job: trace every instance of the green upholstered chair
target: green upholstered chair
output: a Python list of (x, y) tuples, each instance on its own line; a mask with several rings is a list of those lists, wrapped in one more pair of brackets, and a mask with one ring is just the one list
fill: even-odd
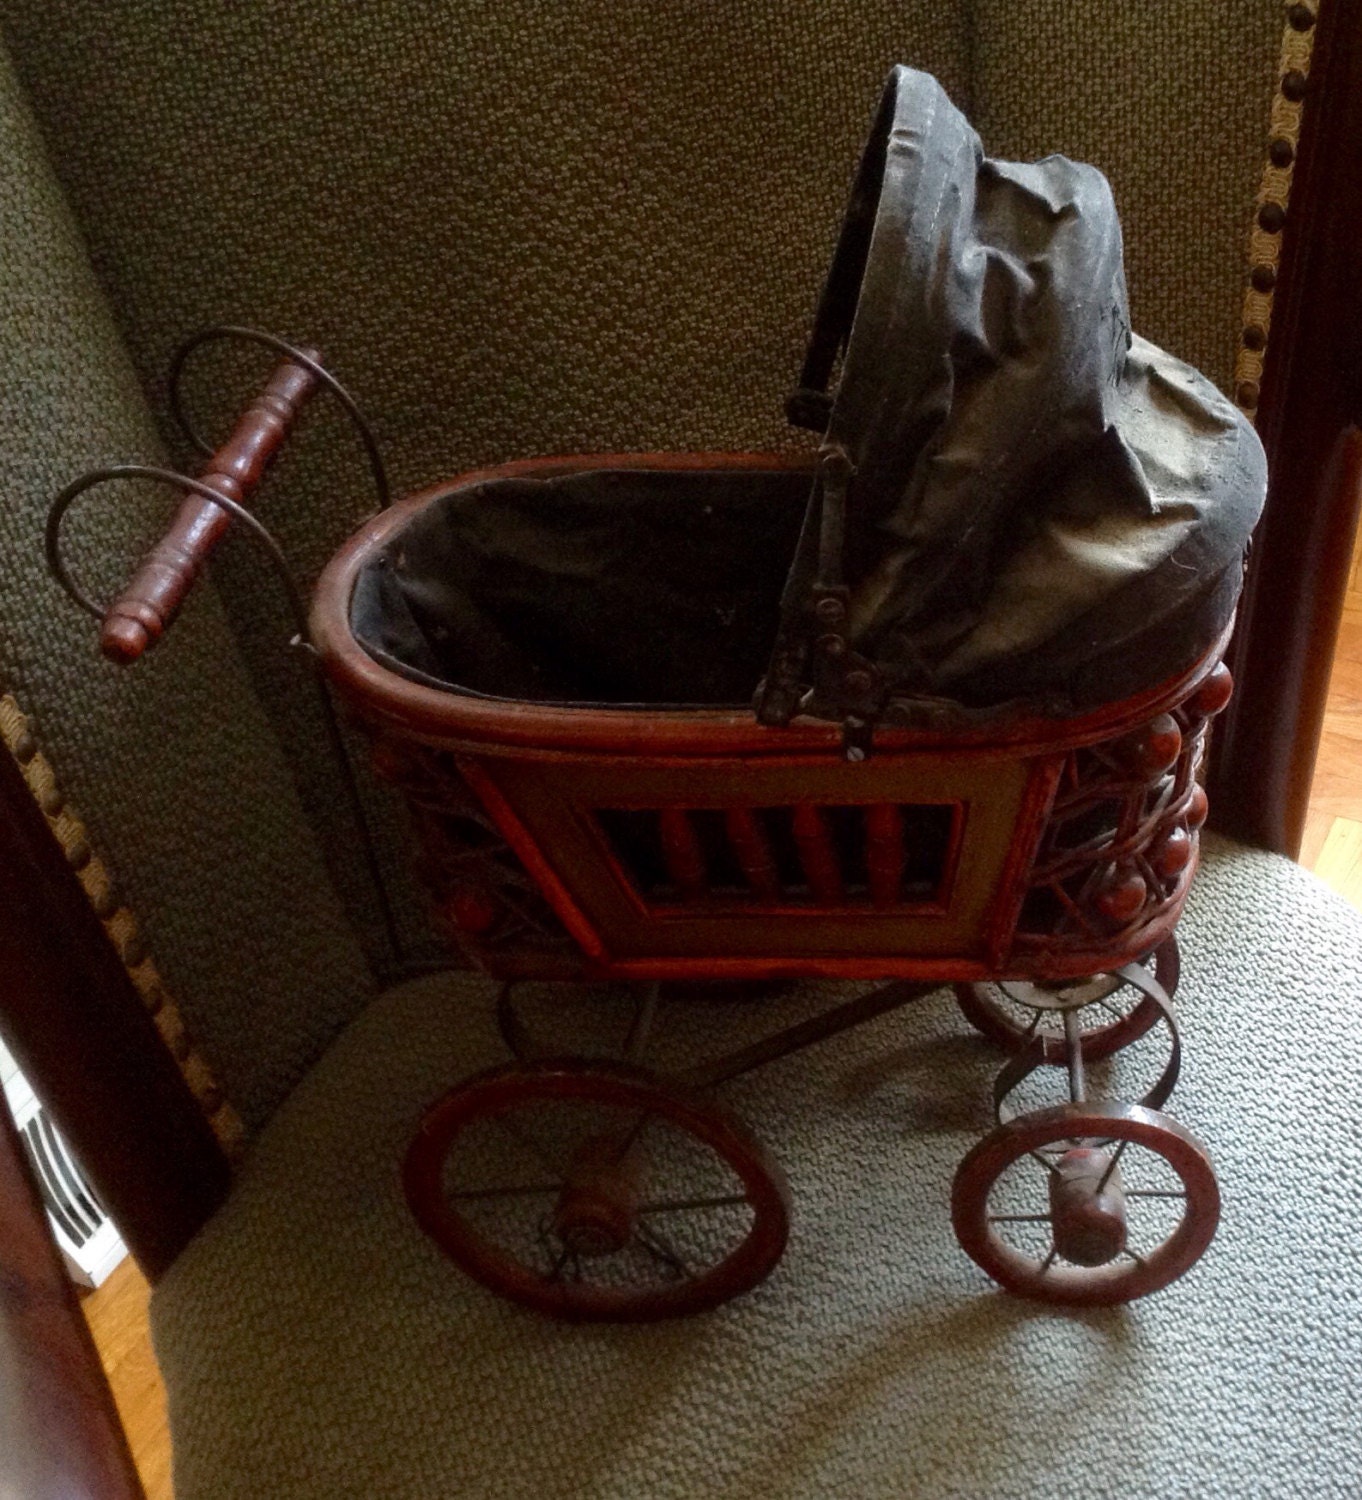
[[(2, 90), (0, 473), (0, 727), (9, 745), (5, 1027), (150, 1272), (182, 1496), (1287, 1494), (1344, 1492), (1362, 1299), (1356, 1256), (1362, 923), (1287, 859), (1299, 835), (1323, 692), (1319, 663), (1344, 587), (1359, 314), (1341, 250), (1359, 210), (1330, 186), (1356, 171), (1362, 11), (1354, 1), (1137, 3), (621, 3), (294, 7), (0, 0), (7, 61)], [(167, 458), (160, 379), (174, 343), (206, 322), (243, 321), (318, 343), (367, 407), (403, 490), (481, 463), (545, 452), (772, 447), (791, 442), (780, 417), (871, 104), (892, 61), (936, 72), (1000, 157), (1066, 152), (1105, 169), (1122, 212), (1135, 325), (1255, 409), (1276, 471), (1233, 660), (1241, 691), (1216, 745), (1212, 846), (1184, 929), (1190, 1066), (1183, 1111), (1217, 1148), (1228, 1208), (1217, 1246), (1182, 1284), (1134, 1310), (1065, 1317), (999, 1298), (953, 1245), (944, 1198), (991, 1071), (947, 1001), (789, 1064), (740, 1093), (797, 1182), (798, 1229), (776, 1278), (693, 1324), (567, 1332), (493, 1300), (443, 1262), (403, 1209), (394, 1164), (424, 1102), (497, 1054), (485, 982), (468, 974), (407, 979), (386, 942), (274, 588), (256, 556), (233, 540), (164, 645), (127, 674), (109, 666), (42, 568), (42, 518), (49, 496), (88, 464)], [(310, 417), (262, 507), (301, 572), (310, 577), (371, 503), (349, 434)], [(76, 518), (72, 551), (96, 587), (119, 579), (165, 515), (165, 496), (134, 489)], [(391, 804), (367, 789), (408, 973), (435, 952)], [(227, 361), (195, 389), (208, 426), (243, 371)], [(751, 1025), (707, 1010), (675, 1020), (675, 1045), (701, 1025)]]

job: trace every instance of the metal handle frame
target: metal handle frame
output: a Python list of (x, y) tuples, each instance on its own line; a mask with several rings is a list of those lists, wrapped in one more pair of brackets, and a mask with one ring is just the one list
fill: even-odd
[[(222, 495), (203, 482), (165, 467), (140, 464), (118, 464), (92, 469), (65, 487), (53, 500), (47, 516), (44, 538), (46, 563), (54, 579), (79, 608), (102, 622), (107, 612), (74, 573), (62, 549), (62, 526), (76, 500), (92, 489), (114, 481), (142, 480), (197, 494), (242, 524), (264, 550), (283, 589), (294, 629), (289, 645), (316, 658), (308, 639), (307, 604), (282, 547), (264, 523), (245, 506)], [(176, 350), (169, 372), (169, 404), (173, 418), (189, 442), (202, 454), (211, 456), (215, 450), (200, 436), (186, 415), (181, 388), (185, 366), (196, 350), (211, 342), (234, 340), (253, 343), (283, 355), (308, 371), (342, 406), (360, 439), (370, 469), (380, 511), (390, 504), (390, 485), (373, 431), (350, 395), (333, 374), (301, 348), (260, 330), (236, 325), (215, 325), (192, 336)], [(318, 671), (312, 671), (326, 738), (341, 776), (347, 809), (361, 844), (366, 873), (373, 888), (386, 940), (397, 973), (405, 974), (450, 966), (415, 960), (406, 952), (377, 851), (377, 844), (329, 685)]]

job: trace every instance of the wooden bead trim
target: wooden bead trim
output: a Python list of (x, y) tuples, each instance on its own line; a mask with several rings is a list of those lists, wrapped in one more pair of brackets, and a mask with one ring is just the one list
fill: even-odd
[(1288, 11), (1270, 120), (1268, 154), (1258, 192), (1248, 248), (1248, 278), (1243, 307), (1243, 332), (1234, 371), (1234, 394), (1237, 404), (1250, 415), (1256, 410), (1260, 392), (1280, 254), (1281, 234), (1288, 217), (1289, 195), (1308, 80), (1318, 9), (1318, 0), (1311, 4), (1293, 4)]
[(177, 1008), (148, 952), (133, 912), (123, 903), (106, 865), (93, 849), (83, 823), (62, 794), (51, 765), (39, 749), (27, 719), (11, 694), (0, 695), (0, 738), (21, 768), (27, 785), (82, 886), (87, 897), (193, 1095), (209, 1121), (214, 1134), (229, 1159), (238, 1156), (245, 1139), (244, 1126), (191, 1039)]

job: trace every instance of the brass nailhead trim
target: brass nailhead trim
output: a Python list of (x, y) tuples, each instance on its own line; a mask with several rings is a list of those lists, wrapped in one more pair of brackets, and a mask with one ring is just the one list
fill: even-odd
[(113, 883), (109, 882), (98, 890), (92, 900), (92, 905), (96, 914), (101, 920), (106, 921), (116, 913), (122, 904), (117, 888)]
[(1236, 360), (1233, 390), (1237, 403), (1251, 414), (1260, 400), (1265, 357), (1269, 339), (1283, 228), (1287, 225), (1292, 174), (1297, 152), (1317, 17), (1317, 7), (1301, 3), (1286, 5), (1278, 72), (1279, 88), (1272, 98), (1266, 156), (1249, 237), (1248, 258), (1248, 284), (1245, 290), (1240, 339)]
[(1261, 228), (1270, 233), (1277, 233), (1281, 231), (1286, 219), (1286, 212), (1282, 205), (1274, 202), (1268, 202), (1261, 207), (1258, 214), (1258, 222)]
[(69, 808), (18, 704), (10, 694), (0, 695), (0, 740), (23, 769), (25, 780), (70, 865), (78, 874), (87, 898), (114, 946), (159, 1033), (229, 1158), (239, 1157), (245, 1138), (244, 1125), (197, 1051), (152, 961), (132, 912), (122, 902), (116, 886), (102, 862), (94, 852), (79, 817)]

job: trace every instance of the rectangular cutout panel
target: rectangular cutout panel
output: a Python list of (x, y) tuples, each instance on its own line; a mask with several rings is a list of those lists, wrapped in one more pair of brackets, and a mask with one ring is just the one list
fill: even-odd
[(704, 904), (713, 908), (805, 909), (817, 905), (888, 909), (945, 905), (952, 853), (965, 812), (960, 803), (883, 804), (738, 808), (603, 808), (591, 809), (620, 871), (649, 910)]
[(493, 782), (508, 834), (545, 874), (545, 892), (571, 930), (594, 937), (605, 960), (763, 956), (796, 963), (802, 958), (947, 957), (984, 961), (1010, 926), (1014, 893), (1005, 887), (1014, 838), (1033, 845), (1041, 811), (1032, 791), (1044, 781), (1045, 764), (997, 753), (927, 753), (877, 757), (861, 766), (828, 759), (534, 761), (496, 757), (477, 760), (475, 773)]

